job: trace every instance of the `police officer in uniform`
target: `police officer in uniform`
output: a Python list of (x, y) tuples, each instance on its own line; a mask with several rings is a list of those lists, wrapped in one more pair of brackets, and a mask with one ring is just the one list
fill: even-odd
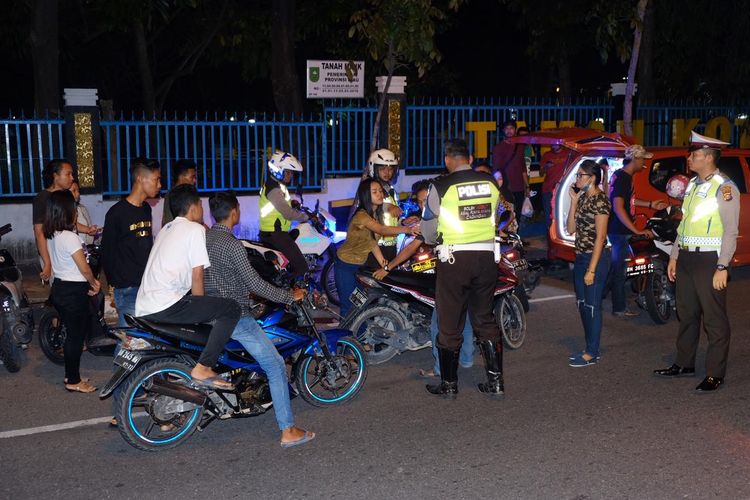
[(289, 233), (292, 221), (306, 222), (309, 218), (306, 214), (296, 209), (290, 204), (291, 198), (287, 188), (292, 179), (294, 172), (302, 172), (303, 168), (300, 162), (292, 155), (278, 150), (268, 162), (267, 176), (260, 193), (259, 203), (260, 219), (260, 241), (282, 252), (290, 260), (290, 272), (296, 277), (303, 275), (308, 269), (306, 260), (295, 242), (295, 238)]
[(678, 229), (678, 236), (672, 251), (667, 271), (670, 280), (676, 280), (677, 309), (680, 325), (676, 344), (677, 356), (672, 367), (653, 371), (657, 376), (668, 377), (693, 376), (695, 372), (695, 361), (702, 321), (708, 337), (708, 346), (706, 358), (706, 377), (695, 389), (702, 393), (717, 390), (724, 381), (730, 341), (730, 328), (726, 308), (726, 291), (729, 266), (736, 248), (740, 207), (740, 194), (736, 184), (717, 169), (721, 148), (729, 144), (692, 132), (688, 167), (696, 174), (688, 184), (683, 202), (683, 217)]
[(494, 178), (488, 174), (471, 170), (471, 159), (465, 140), (455, 139), (445, 143), (445, 163), (450, 175), (434, 181), (429, 192), (421, 225), (426, 244), (437, 244), (438, 260), (436, 272), (436, 309), (439, 314), (439, 332), (437, 340), (441, 380), (438, 385), (426, 385), (430, 393), (451, 399), (457, 396), (457, 370), (463, 330), (467, 311), (485, 361), (487, 382), (478, 385), (480, 391), (491, 396), (501, 396), (505, 393), (502, 369), (502, 345), (500, 332), (493, 316), (493, 299), (498, 270), (494, 250), (497, 208), (500, 190)]

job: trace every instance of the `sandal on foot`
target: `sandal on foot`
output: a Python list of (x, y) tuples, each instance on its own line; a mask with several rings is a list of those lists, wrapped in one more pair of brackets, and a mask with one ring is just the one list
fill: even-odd
[(198, 385), (204, 387), (221, 390), (234, 390), (234, 385), (228, 382), (220, 376), (215, 376), (204, 379), (200, 379), (192, 378), (193, 382)]
[(89, 383), (89, 382), (83, 379), (80, 382), (74, 385), (69, 384), (65, 384), (65, 389), (70, 392), (90, 393), (95, 392), (97, 388)]
[(426, 369), (420, 369), (419, 372), (419, 376), (425, 378), (432, 378), (438, 376), (433, 369), (424, 370)]
[(304, 436), (294, 441), (286, 442), (280, 442), (281, 448), (290, 448), (302, 445), (314, 439), (315, 437), (315, 433), (310, 431), (305, 431)]

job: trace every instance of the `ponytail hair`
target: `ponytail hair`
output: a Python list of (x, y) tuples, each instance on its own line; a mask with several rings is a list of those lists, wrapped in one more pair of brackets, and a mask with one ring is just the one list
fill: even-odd
[(586, 159), (579, 165), (579, 169), (585, 173), (594, 176), (595, 180), (595, 185), (600, 185), (602, 178), (602, 170), (601, 166), (594, 160)]

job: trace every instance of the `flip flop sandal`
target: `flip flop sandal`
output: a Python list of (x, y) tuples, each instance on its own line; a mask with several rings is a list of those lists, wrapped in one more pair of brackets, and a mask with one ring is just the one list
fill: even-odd
[(192, 380), (196, 385), (213, 389), (224, 390), (230, 391), (234, 389), (234, 385), (228, 382), (220, 376), (215, 376), (204, 379), (200, 379), (192, 378)]
[[(89, 383), (82, 379), (79, 383), (75, 385), (71, 385), (67, 384), (65, 385), (65, 389), (70, 392), (91, 393), (95, 392), (97, 388)], [(82, 384), (87, 384), (83, 386)]]
[(420, 369), (419, 372), (419, 376), (423, 378), (432, 378), (438, 376), (434, 371), (433, 369), (426, 370), (424, 369)]
[(309, 431), (305, 431), (305, 435), (301, 438), (297, 440), (289, 442), (281, 442), (280, 444), (282, 448), (290, 448), (302, 445), (314, 439), (316, 436), (314, 432)]

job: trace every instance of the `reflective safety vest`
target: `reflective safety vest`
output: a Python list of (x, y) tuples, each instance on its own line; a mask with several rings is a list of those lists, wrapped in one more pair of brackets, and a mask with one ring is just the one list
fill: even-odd
[(718, 174), (714, 174), (710, 179), (698, 184), (695, 176), (688, 184), (682, 206), (683, 217), (678, 228), (678, 246), (684, 246), (720, 249), (723, 232), (723, 226), (720, 215), (717, 195), (721, 186), (726, 182), (725, 178)]
[[(383, 210), (383, 225), (391, 227), (397, 227), (401, 224), (399, 218), (390, 214), (388, 210)], [(389, 184), (384, 199), (384, 204), (390, 204), (398, 207), (398, 199), (395, 191)], [(378, 242), (379, 245), (384, 246), (392, 246), (396, 245), (397, 237), (395, 236), (381, 236)]]
[(442, 234), (442, 244), (447, 245), (466, 244), (493, 240), (496, 232), (496, 218), (499, 190), (496, 183), (486, 175), (460, 171), (445, 178), (444, 182), (449, 183), (441, 197), (440, 212), (438, 219), (438, 234)]
[[(267, 186), (264, 185), (260, 193), (259, 205), (260, 213), (260, 231), (265, 232), (274, 232), (276, 229), (276, 221), (280, 221), (281, 231), (288, 232), (291, 228), (292, 222), (283, 217), (283, 216), (266, 197), (266, 192)], [(287, 187), (281, 183), (276, 184), (283, 194), (287, 204), (291, 199)], [(273, 185), (272, 189), (277, 187)]]

